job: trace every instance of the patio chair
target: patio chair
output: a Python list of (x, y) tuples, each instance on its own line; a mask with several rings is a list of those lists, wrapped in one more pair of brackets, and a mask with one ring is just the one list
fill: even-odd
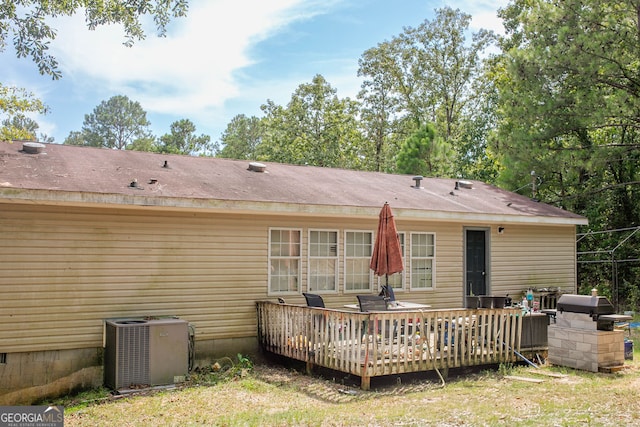
[[(383, 296), (377, 295), (357, 295), (358, 300), (361, 312), (382, 311), (388, 311), (387, 302)], [(393, 333), (395, 336), (395, 321), (392, 329), (389, 321), (385, 321), (386, 331), (385, 338), (389, 338)], [(373, 335), (375, 325), (371, 321), (365, 329), (367, 330), (369, 335)], [(382, 326), (382, 321), (377, 321), (377, 330), (381, 332)]]
[(323, 299), (320, 295), (308, 293), (303, 293), (304, 296), (306, 300), (307, 304), (308, 307), (312, 307), (325, 308), (325, 305)]
[(357, 295), (358, 300), (361, 312), (378, 311), (388, 311), (387, 304), (384, 297), (379, 295)]

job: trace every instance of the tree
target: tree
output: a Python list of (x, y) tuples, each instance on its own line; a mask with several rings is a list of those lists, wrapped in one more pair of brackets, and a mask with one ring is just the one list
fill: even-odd
[(435, 127), (431, 124), (427, 124), (410, 136), (403, 144), (397, 156), (397, 168), (399, 173), (408, 174), (417, 174), (425, 176), (447, 176), (450, 172), (451, 159), (453, 152), (449, 144), (442, 138), (438, 137)]
[[(361, 59), (359, 73), (366, 77), (361, 98), (365, 109), (370, 116), (369, 121), (374, 124), (376, 155), (380, 156), (385, 146), (402, 141), (428, 123), (432, 123), (437, 131), (457, 152), (457, 158), (468, 158), (471, 152), (462, 150), (469, 147), (460, 143), (469, 124), (474, 123), (475, 107), (485, 93), (473, 91), (473, 85), (482, 71), (481, 55), (495, 40), (493, 33), (483, 30), (473, 33), (471, 43), (467, 42), (466, 36), (469, 32), (470, 15), (446, 7), (436, 10), (436, 18), (432, 21), (426, 20), (416, 28), (405, 28), (403, 33), (368, 50)], [(449, 161), (456, 162), (455, 156)]]
[(126, 149), (131, 151), (154, 152), (159, 152), (158, 143), (156, 139), (153, 135), (148, 135), (143, 137), (135, 139), (131, 143), (127, 145)]
[[(538, 193), (540, 198), (585, 215), (589, 218), (591, 228), (605, 230), (640, 225), (640, 66), (638, 61), (640, 49), (640, 3), (608, 0), (515, 0), (501, 12), (507, 33), (501, 43), (504, 53), (497, 65), (496, 79), (500, 96), (500, 124), (493, 151), (500, 154), (505, 168), (500, 177), (502, 183), (511, 188), (518, 188), (525, 184), (531, 170), (543, 177), (543, 185)], [(630, 283), (629, 289), (638, 289), (637, 268), (626, 262), (618, 271), (620, 283)], [(602, 249), (606, 249), (605, 239), (597, 239)], [(594, 249), (579, 245), (578, 251)], [(590, 267), (581, 267), (588, 277)], [(618, 256), (626, 257), (622, 249)], [(580, 272), (581, 281), (586, 276)]]
[(366, 141), (370, 142), (366, 156), (368, 169), (378, 171), (395, 171), (394, 155), (400, 144), (397, 131), (402, 104), (395, 84), (395, 80), (388, 66), (393, 60), (395, 54), (394, 49), (398, 45), (388, 42), (379, 44), (376, 48), (366, 50), (359, 60), (358, 76), (365, 77), (358, 96), (361, 103), (360, 114), (360, 121)]
[(23, 126), (26, 122), (21, 118), (26, 118), (23, 113), (33, 112), (46, 114), (48, 109), (43, 103), (31, 93), (24, 89), (11, 86), (5, 86), (0, 83), (0, 117), (4, 117), (0, 131), (0, 141), (6, 141), (26, 139), (26, 140), (35, 139), (35, 134), (31, 132), (29, 128)]
[[(544, 175), (545, 183), (544, 194), (547, 200), (556, 201), (563, 207), (580, 211), (593, 202), (593, 194), (605, 185), (615, 192), (624, 188), (628, 200), (634, 190), (638, 151), (640, 147), (640, 84), (637, 79), (640, 44), (638, 37), (638, 16), (640, 4), (600, 0), (581, 1), (569, 0), (560, 2), (537, 0), (533, 1), (516, 1), (502, 12), (508, 32), (502, 43), (506, 53), (498, 65), (503, 70), (497, 79), (500, 91), (501, 122), (495, 148), (513, 170), (514, 176), (533, 169)], [(625, 209), (628, 214), (613, 226), (638, 222), (638, 216)], [(507, 175), (502, 180), (514, 187), (520, 184)]]
[(247, 160), (256, 159), (258, 147), (262, 141), (263, 134), (261, 119), (254, 116), (248, 117), (243, 114), (239, 114), (234, 117), (228, 125), (221, 137), (220, 142), (225, 146), (217, 153), (217, 157)]
[(286, 108), (269, 101), (260, 108), (265, 112), (263, 140), (257, 152), (259, 159), (288, 163), (332, 167), (359, 169), (361, 164), (361, 145), (362, 138), (359, 132), (357, 119), (358, 103), (348, 98), (341, 99), (337, 97), (335, 89), (320, 75), (316, 75), (311, 83), (299, 85)]
[(56, 59), (48, 53), (49, 45), (56, 37), (56, 30), (47, 23), (47, 18), (61, 16), (71, 16), (80, 10), (84, 10), (87, 27), (92, 30), (101, 25), (112, 24), (123, 24), (125, 36), (124, 44), (129, 46), (138, 40), (144, 39), (145, 34), (142, 28), (141, 18), (149, 15), (153, 18), (159, 35), (163, 36), (169, 21), (173, 18), (185, 16), (188, 8), (188, 0), (138, 0), (118, 1), (68, 0), (60, 1), (20, 0), (18, 1), (3, 1), (0, 5), (0, 52), (4, 51), (8, 39), (13, 37), (13, 44), (18, 57), (31, 57), (37, 66), (41, 74), (51, 75), (55, 80), (61, 76)]
[(201, 152), (209, 148), (210, 138), (208, 135), (195, 136), (196, 127), (189, 119), (182, 119), (172, 123), (170, 127), (170, 133), (161, 136), (157, 151), (161, 153), (165, 153), (191, 155)]
[(54, 142), (53, 138), (43, 134), (38, 135), (39, 124), (34, 120), (21, 113), (19, 113), (10, 118), (8, 118), (2, 121), (2, 127), (0, 133), (4, 134), (13, 139), (47, 142)]
[(71, 132), (69, 136), (64, 143), (69, 144), (119, 149), (124, 150), (137, 139), (149, 137), (148, 127), (150, 123), (146, 117), (146, 113), (138, 102), (131, 101), (127, 96), (117, 95), (106, 101), (102, 101), (91, 114), (85, 115), (82, 130), (80, 135), (76, 132)]

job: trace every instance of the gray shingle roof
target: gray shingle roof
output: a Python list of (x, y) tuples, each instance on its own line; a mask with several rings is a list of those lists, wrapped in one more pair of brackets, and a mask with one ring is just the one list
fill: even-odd
[(223, 206), (239, 208), (248, 204), (255, 209), (272, 208), (279, 211), (285, 205), (288, 211), (297, 212), (322, 211), (340, 213), (347, 209), (353, 212), (364, 209), (368, 216), (371, 207), (376, 213), (387, 200), (395, 212), (402, 211), (408, 216), (448, 218), (469, 216), (489, 216), (529, 218), (551, 222), (585, 224), (586, 219), (578, 215), (478, 181), (471, 182), (473, 188), (455, 190), (456, 179), (425, 178), (417, 189), (412, 176), (271, 163), (262, 163), (267, 167), (263, 173), (250, 170), (248, 161), (160, 154), (47, 144), (40, 154), (26, 154), (21, 142), (7, 143), (3, 141), (0, 145), (0, 199), (25, 197), (76, 201), (90, 200), (94, 203), (194, 207)]

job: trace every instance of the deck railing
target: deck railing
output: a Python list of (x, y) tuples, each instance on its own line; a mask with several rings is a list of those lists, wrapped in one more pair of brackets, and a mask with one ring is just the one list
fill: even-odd
[(520, 309), (468, 309), (371, 312), (367, 313), (275, 303), (270, 301), (257, 301), (257, 307), (259, 343), (264, 350), (305, 362), (309, 370), (315, 365), (361, 376), (362, 388), (369, 389), (370, 377), (459, 367), (492, 364), (515, 361), (520, 347), (522, 318)]

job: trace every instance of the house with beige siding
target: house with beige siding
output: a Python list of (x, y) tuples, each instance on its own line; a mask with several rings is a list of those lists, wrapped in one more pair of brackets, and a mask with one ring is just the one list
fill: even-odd
[(466, 295), (519, 295), (527, 288), (556, 288), (569, 293), (576, 290), (576, 226), (588, 223), (583, 217), (480, 182), (267, 163), (44, 144), (2, 142), (0, 150), (0, 404), (27, 403), (36, 397), (102, 383), (105, 319), (175, 317), (188, 321), (193, 331), (195, 365), (207, 364), (219, 356), (257, 351), (256, 301), (268, 299), (304, 304), (303, 291), (321, 294), (330, 309), (356, 302), (356, 295), (379, 292), (379, 281), (368, 268), (380, 208), (388, 201), (394, 213), (404, 254), (405, 271), (390, 277), (397, 299), (427, 304), (435, 308), (464, 307)]

